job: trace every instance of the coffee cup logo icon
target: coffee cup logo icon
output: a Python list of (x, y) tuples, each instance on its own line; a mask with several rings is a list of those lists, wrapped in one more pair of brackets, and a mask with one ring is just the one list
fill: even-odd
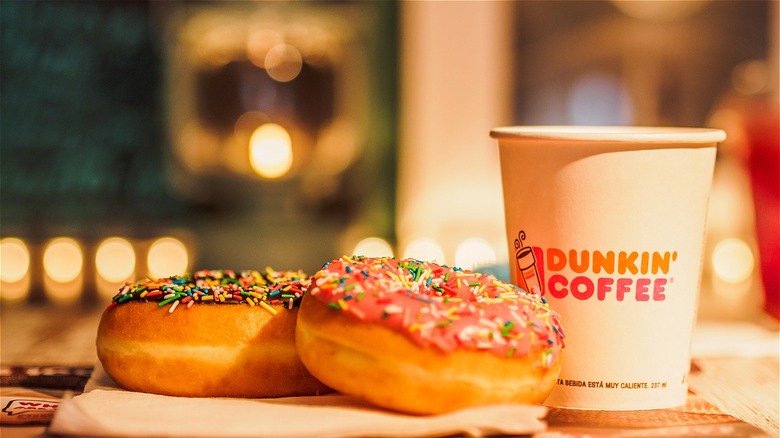
[(526, 238), (525, 232), (521, 230), (518, 234), (518, 238), (514, 240), (517, 271), (518, 273), (517, 278), (518, 286), (529, 292), (543, 294), (543, 289), (536, 263), (536, 259), (532, 247), (528, 246), (523, 246), (523, 242)]

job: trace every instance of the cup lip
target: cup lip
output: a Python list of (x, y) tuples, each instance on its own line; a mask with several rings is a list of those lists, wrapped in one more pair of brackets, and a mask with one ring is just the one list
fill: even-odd
[(699, 127), (645, 126), (552, 125), (519, 125), (493, 128), (490, 132), (491, 137), (497, 139), (522, 139), (621, 142), (664, 143), (717, 143), (726, 140), (726, 132), (720, 129)]

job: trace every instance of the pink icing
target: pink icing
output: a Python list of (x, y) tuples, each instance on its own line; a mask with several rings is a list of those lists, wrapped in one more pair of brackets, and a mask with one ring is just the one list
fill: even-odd
[(563, 346), (564, 333), (557, 313), (551, 310), (543, 297), (525, 291), (513, 285), (499, 281), (493, 276), (411, 259), (352, 257), (345, 256), (328, 263), (314, 275), (308, 293), (329, 306), (360, 320), (380, 324), (404, 334), (423, 347), (433, 346), (446, 353), (459, 349), (486, 351), (504, 357), (524, 357), (534, 348), (542, 349), (542, 366), (549, 366)]

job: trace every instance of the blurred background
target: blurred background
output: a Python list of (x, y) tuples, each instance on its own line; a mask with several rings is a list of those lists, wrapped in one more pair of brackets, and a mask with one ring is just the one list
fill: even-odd
[[(3, 363), (11, 362), (32, 345), (61, 343), (62, 324), (93, 338), (96, 318), (123, 282), (146, 276), (166, 276), (201, 268), (317, 270), (326, 260), (354, 253), (418, 257), (466, 267), (481, 266), (508, 277), (497, 149), (487, 132), (495, 126), (515, 124), (568, 124), (712, 126), (726, 130), (729, 138), (720, 147), (711, 197), (699, 317), (737, 321), (778, 316), (780, 213), (778, 209), (778, 1), (606, 1), (425, 2), (21, 1), (0, 1), (0, 262)], [(41, 329), (25, 339), (15, 334), (32, 328)]]

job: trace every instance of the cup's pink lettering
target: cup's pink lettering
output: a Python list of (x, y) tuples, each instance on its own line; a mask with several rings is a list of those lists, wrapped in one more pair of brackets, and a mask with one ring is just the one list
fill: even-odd
[(632, 281), (630, 278), (618, 278), (616, 284), (616, 297), (617, 301), (623, 301), (626, 293), (630, 293)]
[(610, 277), (600, 277), (597, 281), (597, 296), (600, 301), (604, 301), (607, 293), (612, 291), (612, 286), (614, 282), (614, 279)]
[(649, 286), (652, 281), (648, 278), (640, 278), (636, 280), (636, 301), (649, 301), (650, 297), (648, 293), (649, 291)]
[[(568, 284), (568, 280), (564, 276), (559, 274), (554, 275), (550, 276), (549, 285), (548, 283), (550, 293), (552, 296), (559, 299), (564, 298), (568, 294), (568, 290), (565, 288)], [(564, 286), (559, 288), (559, 285)]]
[(653, 280), (646, 278), (633, 279), (628, 277), (615, 279), (608, 277), (599, 277), (595, 282), (587, 276), (576, 276), (570, 282), (564, 275), (556, 274), (549, 277), (548, 289), (552, 297), (559, 299), (566, 298), (570, 293), (572, 298), (579, 300), (587, 300), (592, 298), (594, 294), (599, 301), (603, 301), (614, 292), (616, 301), (623, 301), (630, 297), (636, 302), (657, 301), (665, 301), (665, 287), (668, 282), (667, 278), (660, 278)]
[(573, 297), (582, 300), (587, 300), (593, 295), (594, 291), (594, 286), (592, 281), (588, 277), (584, 276), (577, 276), (571, 281), (570, 288), (571, 293)]
[(667, 278), (657, 278), (654, 283), (653, 296), (653, 301), (665, 301), (665, 287), (667, 283)]

